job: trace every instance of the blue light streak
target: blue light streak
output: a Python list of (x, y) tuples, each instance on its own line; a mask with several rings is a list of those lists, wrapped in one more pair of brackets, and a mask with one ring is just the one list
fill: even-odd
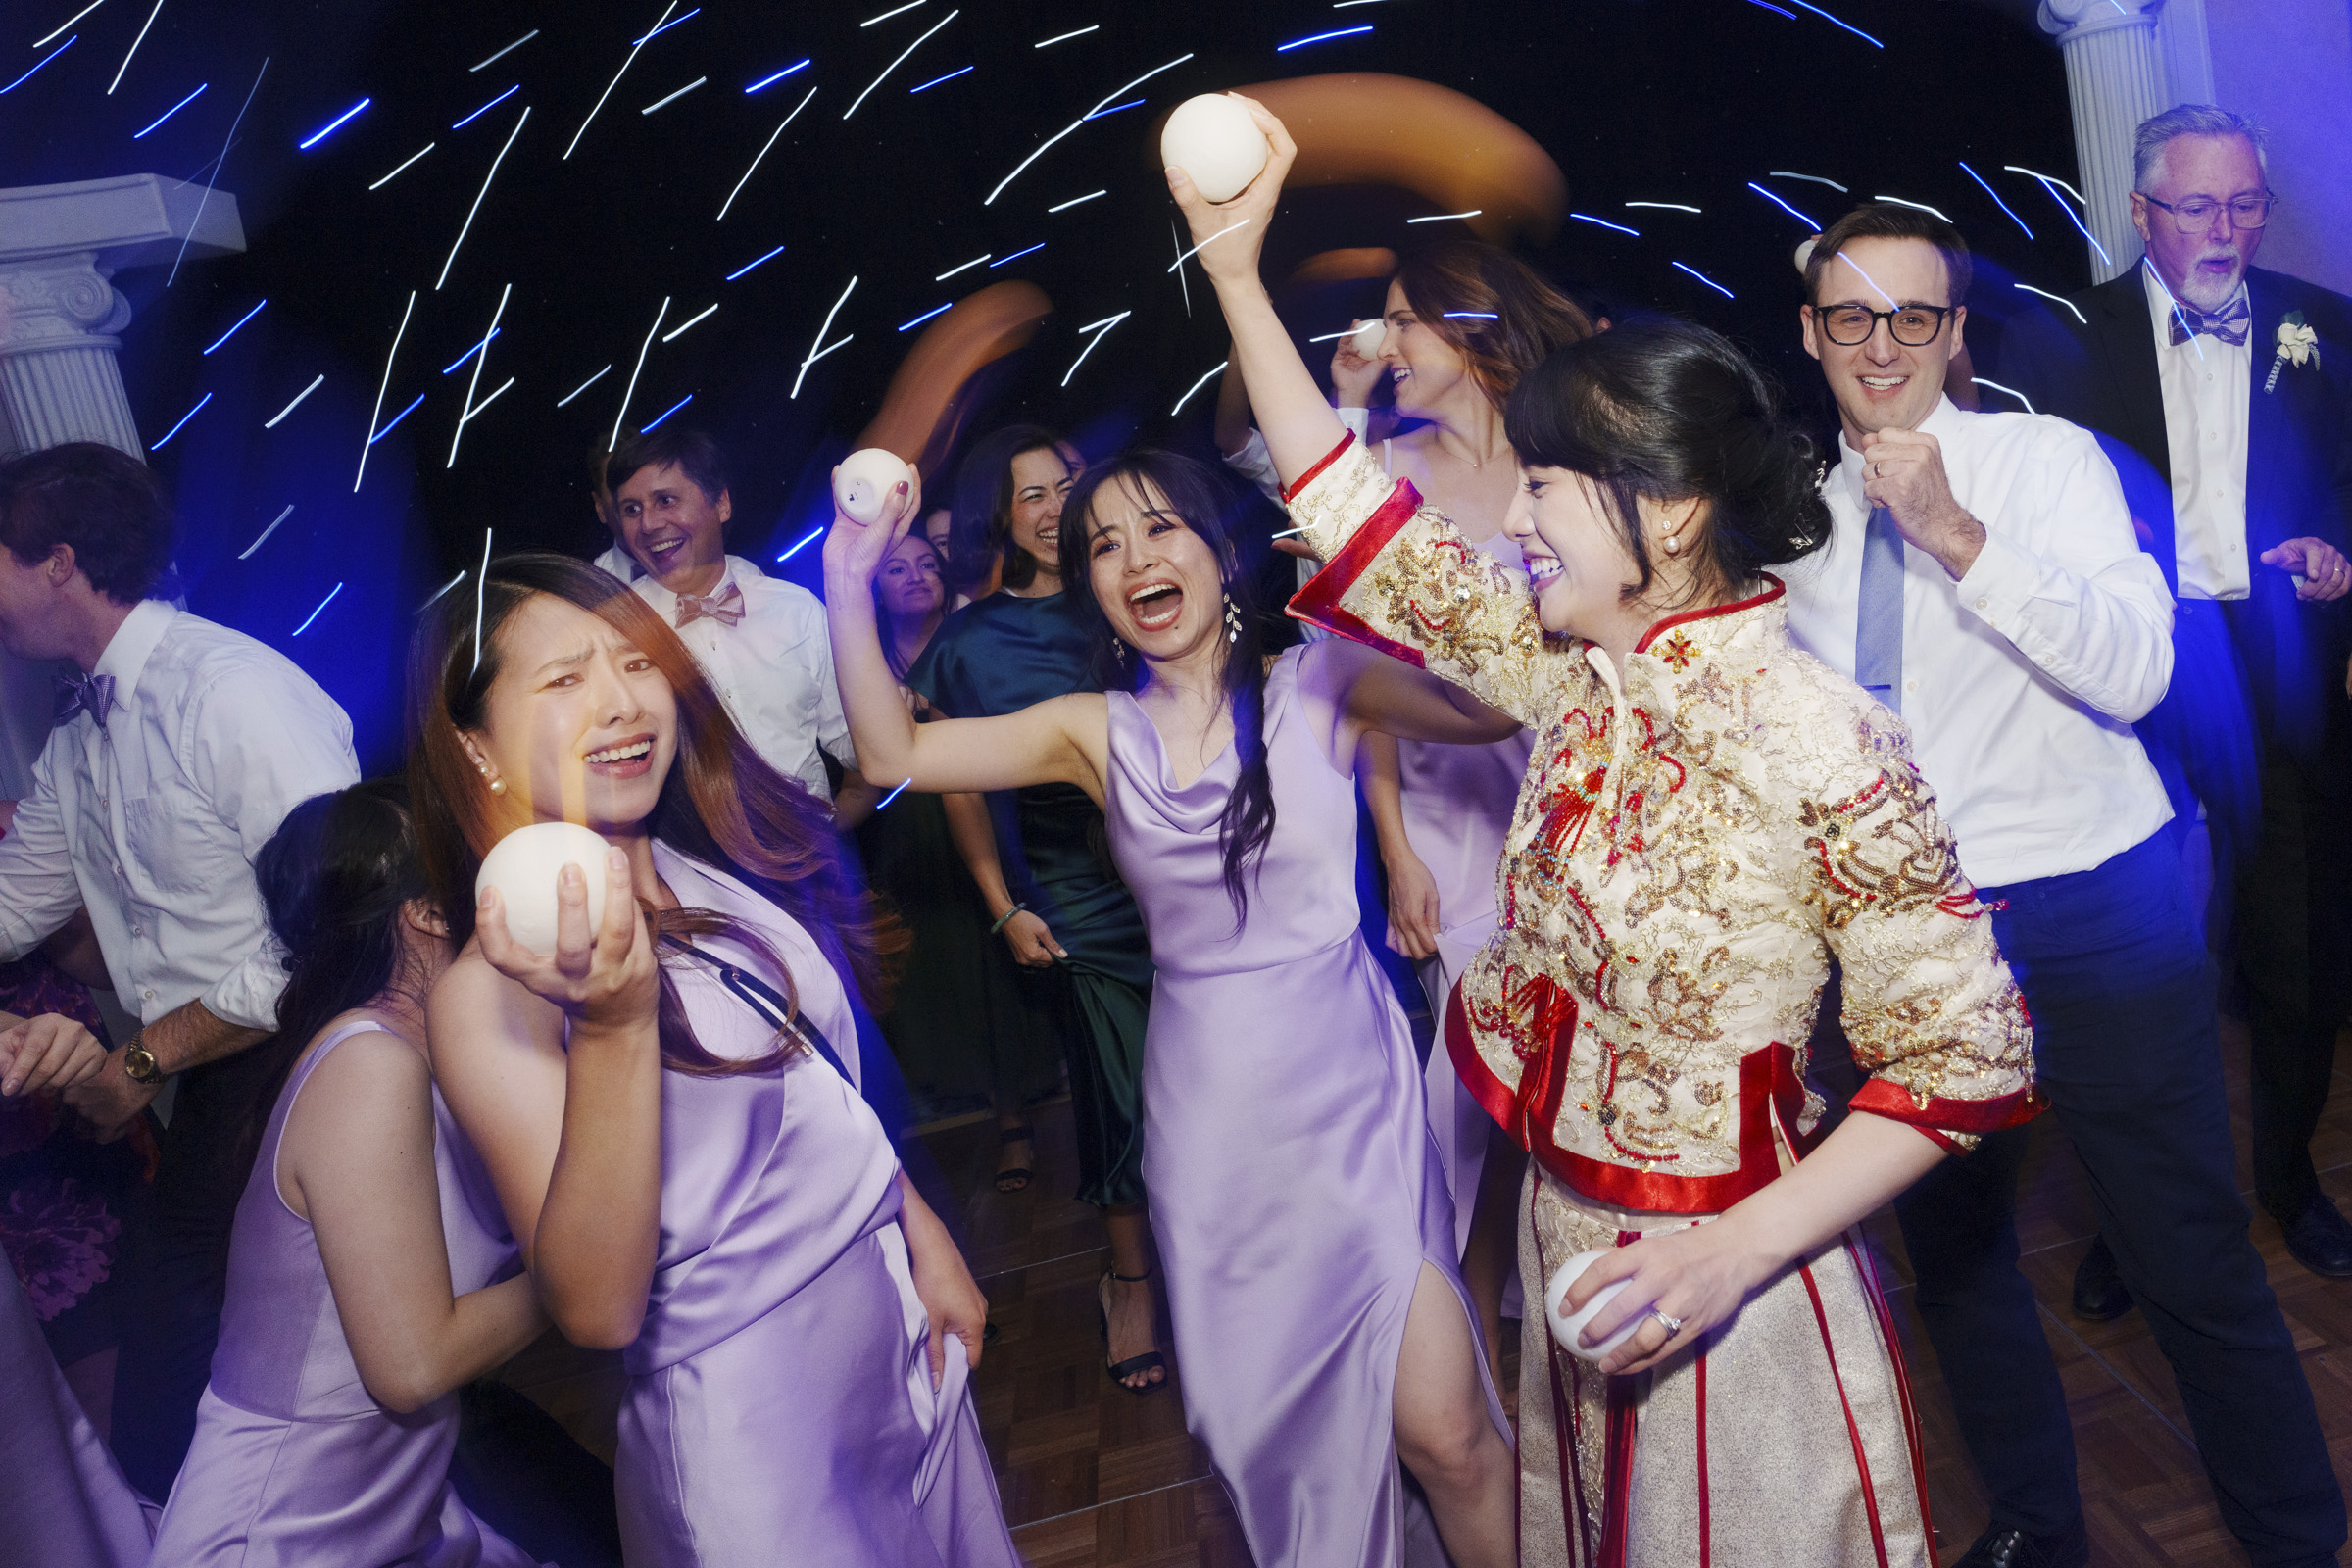
[(425, 400), (423, 394), (419, 394), (414, 401), (400, 412), (392, 420), (381, 427), (369, 440), (368, 444), (371, 448), (385, 437)]
[(2015, 221), (2031, 241), (2034, 238), (2033, 231), (1984, 179), (1980, 175), (1964, 161), (1960, 161), (1959, 167), (1987, 193), (2001, 210)]
[(1790, 20), (1799, 20), (1794, 12), (1788, 11), (1778, 5), (1770, 3), (1770, 0), (1748, 0), (1749, 3), (1774, 12)]
[(141, 139), (162, 125), (182, 108), (199, 96), (209, 87), (209, 82), (200, 85), (142, 130), (135, 133), (133, 139)]
[(488, 337), (472, 345), (456, 361), (444, 368), (442, 374), (447, 375), (452, 373), (484, 349), (490, 340), (503, 333), (503, 328), (493, 328)]
[(1373, 24), (1362, 24), (1357, 26), (1309, 36), (1277, 46), (1276, 52), (1286, 52), (1311, 44), (1336, 38), (1373, 32)]
[(1023, 250), (1004, 257), (989, 264), (990, 270), (1000, 268), (1011, 262), (1045, 248), (1045, 242), (1041, 242)]
[(663, 32), (700, 14), (700, 6), (682, 16), (662, 23), (644, 36), (634, 41), (632, 47), (638, 47)]
[(772, 250), (725, 276), (724, 281), (734, 281), (764, 263), (783, 253), (786, 247), (779, 245)]
[(1498, 313), (1465, 312), (1447, 312), (1444, 313), (1445, 318), (1470, 318), (1493, 319), (1498, 318)]
[(307, 151), (367, 108), (371, 105), (371, 98), (365, 98), (305, 140), (298, 143), (298, 150)]
[(969, 73), (976, 69), (972, 65), (945, 74), (908, 89), (909, 94), (918, 93), (928, 88)]
[(6, 87), (0, 87), (0, 96), (10, 92), (36, 74), (77, 40), (78, 34), (68, 37), (66, 42), (36, 63), (33, 67)]
[(925, 322), (953, 308), (953, 301), (941, 305), (913, 318), (897, 329), (902, 333)]
[(811, 59), (805, 58), (800, 62), (775, 73), (748, 86), (744, 90), (747, 95), (756, 93), (776, 82), (802, 70), (811, 64)]
[(1793, 3), (1869, 42), (1875, 47), (1883, 50), (1885, 46), (1879, 39), (1844, 22), (1829, 12), (1804, 0), (1793, 0)]
[(245, 324), (267, 305), (268, 301), (265, 297), (211, 345), (202, 351), (203, 357), (208, 357), (224, 344)]
[(875, 808), (877, 811), (888, 807), (902, 793), (911, 785), (911, 776), (904, 781), (885, 796)]
[(339, 581), (327, 595), (292, 635), (299, 636), (311, 626), (341, 592), (344, 583)]
[(1640, 237), (1640, 230), (1594, 216), (1572, 212), (1568, 217), (1636, 237)]
[(1143, 104), (1148, 101), (1144, 96), (1122, 103), (1118, 103), (1106, 108), (1099, 108), (1085, 117), (1086, 121), (1108, 116)]
[(452, 129), (462, 128), (520, 89), (518, 82), (453, 124)]
[(213, 394), (207, 393), (160, 439), (151, 446), (149, 451), (160, 451), (195, 415), (212, 400)]
[(1681, 270), (1729, 298), (1736, 298), (1732, 291), (1693, 269), (1678, 261), (1672, 261), (1671, 265)]
[(1810, 232), (1818, 233), (1822, 231), (1822, 225), (1771, 191), (1753, 181), (1747, 181), (1747, 188), (1764, 197), (1806, 225)]
[(826, 530), (821, 526), (812, 530), (775, 559), (778, 563), (782, 563), (810, 543), (821, 537)]
[(641, 433), (649, 433), (668, 418), (693, 401), (694, 394), (689, 394), (641, 428)]

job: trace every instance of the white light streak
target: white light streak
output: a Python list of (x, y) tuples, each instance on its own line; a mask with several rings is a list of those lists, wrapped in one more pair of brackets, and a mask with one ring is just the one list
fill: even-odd
[(416, 613), (420, 613), (429, 608), (461, 583), (469, 574), (466, 568), (459, 572), (418, 607)]
[(2029, 175), (2046, 184), (2054, 184), (2067, 191), (2080, 204), (2087, 206), (2087, 202), (2081, 192), (2067, 182), (2054, 176), (2049, 176), (2020, 166), (2003, 166), (2005, 171)]
[(1872, 196), (1873, 201), (1891, 203), (1926, 212), (1947, 222), (1951, 221), (1947, 216), (1939, 210), (1928, 205), (1893, 196), (1881, 194)]
[(220, 157), (215, 161), (195, 218), (190, 223), (167, 279), (167, 288), (171, 287), (183, 261), (189, 244), (197, 231), (220, 172), (224, 167), (226, 157), (235, 144), (237, 131), (266, 73), (270, 58), (265, 57), (254, 83), (231, 125)]
[[(959, 9), (954, 11), (915, 40), (860, 93), (842, 117), (844, 121), (852, 117), (867, 96), (922, 44), (960, 14)], [(918, 5), (922, 0), (914, 0)], [(900, 9), (912, 9), (908, 6)]]
[(1848, 192), (1848, 187), (1826, 177), (1786, 171), (1771, 171), (1768, 177), (1784, 177), (1799, 179), (1828, 186), (1842, 193)]
[(1187, 260), (1213, 241), (1250, 224), (1253, 220), (1247, 219), (1218, 231), (1190, 249), (1181, 253), (1165, 271), (1174, 272)]
[(857, 285), (858, 278), (854, 275), (842, 294), (829, 311), (812, 345), (810, 355), (803, 361), (789, 400), (796, 400), (808, 368), (825, 354), (848, 343), (849, 337), (829, 348), (821, 347), (839, 311)]
[(715, 220), (723, 220), (734, 200), (785, 129), (815, 95), (818, 88), (812, 86), (801, 102), (783, 120), (731, 191)]
[(943, 281), (950, 277), (989, 261), (993, 253), (986, 253), (936, 276), (934, 281)]
[[(566, 148), (562, 161), (567, 161), (583, 135), (643, 46), (643, 39), (633, 46), (621, 67), (598, 100)], [(675, 8), (676, 0), (669, 0), (657, 23), (657, 29)]]
[(715, 312), (719, 306), (714, 302), (712, 305), (663, 335), (662, 341), (665, 343), (671, 341)]
[[(1295, 536), (1306, 532), (1308, 525), (1302, 525), (1285, 530), (1269, 535), (1270, 539), (1278, 539)], [(1370, 3), (1370, 0), (1341, 0), (1341, 4), (1361, 3)]]
[(1098, 24), (1044, 40), (1033, 45), (1033, 49), (1042, 49), (1065, 41), (1092, 33), (1100, 30), (1102, 24)]
[(110, 97), (115, 91), (161, 10), (164, 0), (158, 0), (125, 56), (107, 91)]
[(2024, 405), (2029, 415), (2036, 412), (2029, 399), (2022, 393), (2015, 389), (1982, 377), (1971, 377), (1973, 384), (1984, 386), (2015, 398)]
[(295, 509), (294, 504), (289, 503), (252, 544), (235, 559), (242, 561), (250, 558), (267, 540)]
[(593, 374), (563, 399), (559, 400), (557, 407), (562, 409), (610, 372), (613, 366), (609, 365)]
[(706, 84), (709, 78), (705, 75), (640, 110), (641, 116), (647, 116), (661, 109), (702, 86)]
[(1065, 389), (1087, 356), (1108, 335), (1108, 331), (1133, 314), (1128, 311), (1123, 311), (1111, 317), (1080, 328), (1081, 333), (1095, 333), (1066, 372), (1059, 384)]
[(103, 4), (106, 0), (92, 0), (91, 4), (85, 7), (42, 38), (34, 41), (31, 47), (37, 50), (43, 47), (77, 22)]
[(2012, 286), (2033, 293), (2063, 306), (2075, 315), (2080, 322), (2086, 325), (2087, 321), (2083, 313), (2069, 300), (2060, 295), (2020, 282), (2016, 282)]
[(1314, 344), (1335, 341), (1340, 338), (1350, 335), (1354, 328), (1350, 328), (1340, 331), (1308, 338), (1307, 343)]
[(1171, 410), (1171, 417), (1179, 413), (1185, 404), (1204, 385), (1227, 368), (1230, 362), (1221, 362), (1218, 366), (1209, 370), (1192, 385)]
[[(1192, 317), (1189, 296), (1189, 282), (1187, 274), (1179, 269), (1177, 273), (1188, 319)], [(1180, 262), (1183, 249), (1182, 236), (1175, 220), (1171, 219), (1172, 247), (1178, 254)]]
[(612, 432), (608, 442), (608, 451), (616, 449), (618, 437), (648, 352), (665, 318), (670, 297), (665, 296), (658, 312), (657, 317), (644, 341), (612, 428)]
[(1630, 201), (1623, 204), (1629, 208), (1645, 208), (1674, 210), (1700, 216), (1701, 211), (1698, 207), (1669, 202)]
[(1147, 80), (1194, 58), (1194, 54), (1189, 52), (1129, 82), (1098, 102), (1088, 113), (1041, 144), (994, 188), (982, 205), (991, 205), (1007, 185), (1056, 142), (1077, 129), (1095, 113), (1119, 100), (1120, 95)]
[(323, 373), (320, 373), (274, 416), (265, 423), (264, 429), (273, 428), (281, 421), (303, 401), (324, 381)]
[(371, 191), (379, 188), (421, 158), (435, 149), (438, 143), (428, 143), (426, 147), (405, 161), (388, 173), (372, 183), (367, 188)]
[(924, 0), (908, 0), (906, 3), (860, 23), (860, 28), (869, 27), (879, 23), (923, 5)]
[(534, 28), (514, 42), (509, 44), (469, 69), (469, 74), (478, 72), (507, 54), (537, 37), (542, 29)]
[(367, 440), (363, 447), (358, 472), (355, 476), (354, 494), (361, 488), (368, 450), (373, 446), (376, 428), (394, 362), (416, 299), (416, 291), (412, 290), (403, 318), (388, 355), (383, 376), (371, 416)]
[(1470, 219), (1482, 215), (1483, 210), (1472, 210), (1467, 212), (1444, 215), (1437, 215), (1408, 219), (1406, 223), (1421, 223)]
[(1093, 200), (1106, 194), (1106, 189), (1100, 189), (1095, 192), (1060, 203), (1048, 209), (1049, 214), (1055, 214)]
[(487, 570), (492, 548), (493, 530), (486, 528), (484, 546), (481, 565), (476, 577), (477, 599), (472, 651), (472, 669), (478, 671), (481, 648), (481, 637)]
[(505, 156), (514, 143), (527, 121), (531, 108), (527, 105), (492, 165), (445, 263), (435, 286), (436, 292), (444, 285), (456, 256), (486, 194)]
[(472, 356), (473, 366), (465, 399), (462, 406), (445, 468), (453, 468), (465, 427), (488, 403), (484, 403), (477, 408), (473, 400), (491, 342), (498, 333), (500, 320), (511, 294), (512, 282), (504, 286), (489, 328)]

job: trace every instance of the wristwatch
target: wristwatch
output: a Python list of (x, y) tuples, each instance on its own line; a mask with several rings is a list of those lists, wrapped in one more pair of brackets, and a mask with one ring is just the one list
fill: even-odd
[(128, 1077), (139, 1084), (153, 1086), (161, 1083), (165, 1075), (153, 1054), (142, 1045), (143, 1032), (134, 1035), (124, 1049), (122, 1060), (123, 1068)]

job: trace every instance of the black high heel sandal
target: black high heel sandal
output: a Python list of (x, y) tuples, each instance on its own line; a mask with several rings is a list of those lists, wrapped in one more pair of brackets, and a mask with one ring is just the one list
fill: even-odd
[[(1034, 1174), (1033, 1168), (1025, 1165), (999, 1169), (994, 1178), (998, 1192), (1010, 1194), (1022, 1191), (1030, 1184)], [(1034, 1128), (1024, 1121), (1016, 1126), (1000, 1129), (1000, 1146), (1005, 1146), (1034, 1140)]]
[[(1154, 1349), (1116, 1363), (1106, 1362), (1106, 1372), (1113, 1382), (1134, 1394), (1143, 1395), (1167, 1387), (1164, 1358), (1160, 1350)], [(1148, 1267), (1145, 1274), (1133, 1277), (1116, 1274), (1115, 1269), (1106, 1271), (1099, 1285), (1098, 1302), (1102, 1338), (1107, 1351), (1109, 1340), (1109, 1289), (1111, 1282), (1144, 1283), (1152, 1279), (1152, 1272)], [(1125, 1380), (1136, 1375), (1148, 1373), (1160, 1368), (1164, 1374), (1160, 1381), (1130, 1386)]]

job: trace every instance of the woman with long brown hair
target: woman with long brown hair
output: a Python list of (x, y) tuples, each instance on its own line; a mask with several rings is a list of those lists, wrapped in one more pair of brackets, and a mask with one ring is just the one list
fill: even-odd
[[(462, 950), (430, 1000), (432, 1068), (455, 1117), (479, 1151), (548, 1313), (574, 1343), (626, 1352), (616, 1485), (625, 1555), (635, 1565), (765, 1560), (785, 1543), (806, 1559), (863, 1565), (1014, 1563), (964, 1380), (979, 1355), (986, 1304), (943, 1226), (903, 1176), (884, 1130), (861, 1100), (850, 986), (874, 994), (892, 935), (879, 930), (841, 868), (822, 805), (758, 758), (674, 632), (614, 578), (566, 558), (525, 554), (493, 564), (473, 596), (452, 596), (414, 643), (410, 769), (427, 873)], [(593, 927), (583, 867), (561, 872), (558, 954), (543, 956), (513, 939), (499, 894), (472, 895), (482, 856), (515, 827), (581, 821), (608, 840), (607, 900)], [(857, 1462), (808, 1462), (849, 1448)]]

